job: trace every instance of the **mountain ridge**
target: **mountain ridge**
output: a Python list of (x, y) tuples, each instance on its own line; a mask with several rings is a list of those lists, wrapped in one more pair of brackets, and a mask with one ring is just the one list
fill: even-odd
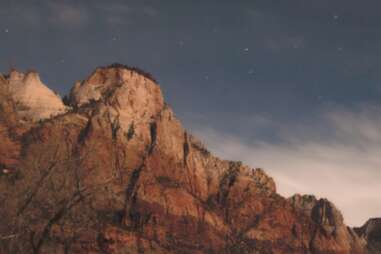
[(7, 253), (70, 253), (278, 253), (345, 254), (378, 253), (376, 249), (367, 247), (369, 232), (364, 235), (363, 230), (351, 229), (344, 224), (341, 213), (328, 200), (299, 195), (286, 199), (277, 194), (274, 180), (261, 169), (252, 169), (237, 162), (225, 161), (213, 156), (196, 138), (183, 129), (170, 107), (165, 103), (159, 86), (152, 76), (138, 69), (118, 64), (105, 67), (99, 67), (87, 78), (73, 87), (68, 100), (71, 107), (63, 106), (48, 114), (39, 112), (39, 117), (29, 118), (17, 106), (18, 102), (26, 103), (12, 92), (12, 74), (7, 77), (0, 76), (1, 99), (0, 116), (0, 134), (3, 142), (0, 146), (0, 176), (1, 200), (9, 205), (0, 209), (0, 213), (7, 222), (0, 227), (0, 251)]

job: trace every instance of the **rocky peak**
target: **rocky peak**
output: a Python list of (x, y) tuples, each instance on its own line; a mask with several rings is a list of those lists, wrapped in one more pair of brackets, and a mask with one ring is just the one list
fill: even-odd
[[(105, 67), (99, 67), (86, 79), (82, 81), (78, 81), (73, 88), (70, 95), (73, 104), (77, 106), (81, 106), (85, 104), (103, 99), (107, 99), (110, 95), (112, 93), (124, 86), (130, 89), (136, 89), (138, 85), (144, 92), (149, 94), (154, 90), (160, 90), (158, 86), (155, 80), (148, 74), (135, 68), (119, 64), (115, 64)], [(163, 100), (162, 96), (160, 91), (159, 99)]]
[(294, 207), (299, 210), (302, 211), (309, 216), (311, 216), (311, 213), (317, 202), (317, 200), (315, 196), (311, 195), (306, 195), (296, 194), (289, 198), (289, 200)]
[(316, 199), (316, 197), (312, 195), (303, 195), (297, 194), (288, 199), (294, 207), (302, 211), (307, 215), (313, 219), (317, 224), (322, 225), (327, 232), (332, 233), (336, 227), (339, 227), (343, 225), (343, 217), (339, 210), (332, 203), (326, 199)]
[(41, 81), (38, 73), (34, 71), (29, 71), (25, 73), (16, 70), (12, 70), (7, 77), (6, 81), (8, 86), (8, 89), (15, 103), (17, 111), (22, 118), (35, 121), (48, 118), (66, 112), (68, 108), (63, 103), (60, 97), (56, 94), (44, 84)]
[(274, 178), (272, 178), (266, 174), (264, 170), (260, 168), (255, 168), (257, 169), (252, 170), (252, 175), (254, 180), (255, 179), (257, 183), (265, 189), (266, 189), (271, 193), (275, 193), (276, 191), (276, 185), (273, 179)]
[(80, 107), (93, 102), (98, 102), (103, 106), (103, 110), (108, 112), (113, 121), (117, 121), (121, 128), (127, 130), (133, 124), (137, 124), (148, 121), (159, 113), (164, 108), (164, 100), (161, 91), (159, 87), (151, 76), (137, 69), (117, 64), (104, 67), (99, 67), (85, 80), (81, 82), (77, 82), (70, 93), (70, 98), (71, 102), (74, 107)]
[[(318, 225), (318, 229), (315, 233), (312, 243), (313, 247), (323, 253), (328, 253), (327, 247), (324, 238), (330, 236), (337, 240), (333, 248), (340, 253), (362, 253), (364, 243), (353, 230), (345, 225), (343, 217), (340, 211), (335, 206), (333, 203), (326, 199), (318, 199), (312, 195), (303, 195), (297, 194), (288, 199), (294, 208), (302, 212), (312, 219), (312, 221)], [(318, 235), (316, 232), (323, 233), (324, 237)]]
[(355, 229), (356, 233), (358, 233), (360, 237), (362, 237), (365, 241), (367, 243), (367, 247), (371, 254), (372, 253), (378, 253), (380, 252), (377, 252), (381, 250), (381, 218), (372, 218), (367, 221), (362, 227), (356, 228)]
[(362, 231), (361, 231), (366, 237), (370, 238), (378, 236), (378, 238), (381, 238), (381, 218), (372, 218), (367, 221), (364, 226), (361, 227)]
[[(32, 122), (20, 122), (34, 126), (17, 137), (9, 135), (12, 124), (0, 124), (0, 201), (8, 205), (0, 207), (0, 215), (5, 223), (0, 223), (0, 253), (59, 253), (220, 253), (231, 254), (235, 253), (350, 254), (364, 254), (362, 244), (354, 233), (345, 226), (340, 212), (328, 200), (299, 195), (286, 199), (276, 193), (275, 182), (261, 169), (252, 169), (239, 162), (227, 161), (213, 156), (200, 141), (185, 130), (172, 111), (164, 102), (160, 88), (150, 75), (138, 69), (118, 64), (98, 68), (83, 81), (77, 82), (71, 92), (69, 100), (74, 109), (39, 124)], [(50, 106), (62, 103), (56, 100), (54, 93), (45, 87), (35, 72), (24, 73), (13, 71), (4, 80), (16, 101), (30, 107), (17, 111), (36, 114), (40, 110), (28, 96), (38, 96)], [(0, 119), (4, 112), (0, 110)]]
[(336, 228), (335, 227), (343, 225), (343, 217), (341, 213), (335, 206), (335, 205), (326, 199), (319, 199), (313, 209), (311, 215), (313, 220), (317, 223), (326, 226), (327, 231), (332, 231)]

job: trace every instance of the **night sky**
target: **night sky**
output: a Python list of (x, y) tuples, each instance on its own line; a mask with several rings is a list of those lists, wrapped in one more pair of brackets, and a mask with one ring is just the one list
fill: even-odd
[(151, 73), (159, 81), (166, 99), (185, 126), (204, 140), (213, 152), (227, 159), (241, 160), (254, 167), (263, 167), (277, 182), (279, 191), (286, 196), (296, 192), (311, 193), (331, 199), (342, 211), (348, 224), (360, 225), (369, 217), (381, 216), (381, 147), (381, 2), (377, 0), (330, 0), (308, 1), (304, 0), (222, 1), (207, 0), (119, 1), (44, 1), (0, 0), (0, 72), (7, 73), (11, 67), (23, 70), (36, 69), (44, 82), (62, 95), (68, 92), (76, 80), (84, 79), (97, 67), (117, 62), (139, 67)]

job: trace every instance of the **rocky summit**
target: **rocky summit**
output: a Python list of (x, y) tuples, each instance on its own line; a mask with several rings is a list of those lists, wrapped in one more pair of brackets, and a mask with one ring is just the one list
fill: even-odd
[(369, 220), (362, 228), (352, 229), (346, 226), (339, 210), (328, 200), (308, 196), (296, 195), (288, 199), (277, 194), (274, 181), (261, 169), (252, 169), (238, 162), (222, 160), (212, 155), (201, 142), (185, 130), (163, 98), (160, 88), (152, 76), (138, 69), (118, 64), (97, 68), (88, 78), (75, 84), (65, 102), (41, 82), (37, 72), (24, 73), (16, 71), (0, 76), (0, 229), (0, 253), (132, 253), (201, 253), (302, 254), (367, 254), (381, 253), (380, 242), (380, 219)]

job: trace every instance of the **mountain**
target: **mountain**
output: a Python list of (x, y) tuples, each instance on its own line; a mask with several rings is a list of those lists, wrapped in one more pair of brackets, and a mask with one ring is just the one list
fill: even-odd
[(15, 71), (0, 77), (0, 182), (0, 211), (0, 253), (195, 253), (310, 254), (353, 254), (380, 253), (380, 247), (373, 243), (379, 241), (379, 234), (369, 233), (379, 227), (364, 226), (360, 229), (351, 229), (344, 224), (343, 217), (336, 207), (326, 199), (297, 195), (287, 199), (277, 194), (275, 182), (261, 169), (252, 169), (239, 162), (222, 160), (212, 155), (200, 141), (185, 130), (163, 98), (160, 88), (152, 76), (141, 70), (118, 64), (105, 67), (99, 67), (85, 80), (77, 82), (65, 100), (66, 104), (41, 82), (36, 72), (23, 73)]
[(362, 227), (354, 229), (360, 237), (361, 237), (366, 240), (367, 245), (367, 249), (368, 249), (370, 253), (380, 253), (381, 247), (381, 218), (372, 218), (374, 219), (369, 219)]

